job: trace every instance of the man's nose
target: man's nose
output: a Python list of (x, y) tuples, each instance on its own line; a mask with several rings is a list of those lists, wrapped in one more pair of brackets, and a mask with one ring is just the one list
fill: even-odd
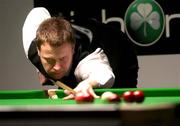
[(61, 64), (58, 62), (56, 62), (53, 68), (56, 70), (60, 70), (61, 68)]

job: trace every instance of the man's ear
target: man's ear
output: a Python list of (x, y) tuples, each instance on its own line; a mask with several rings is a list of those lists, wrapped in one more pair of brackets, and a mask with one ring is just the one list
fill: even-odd
[(38, 47), (36, 47), (37, 49), (38, 55), (40, 55), (40, 51)]

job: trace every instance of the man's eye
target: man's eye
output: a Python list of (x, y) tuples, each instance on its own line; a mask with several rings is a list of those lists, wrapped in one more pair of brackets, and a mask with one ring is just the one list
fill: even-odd
[(63, 57), (59, 60), (62, 62), (66, 61), (66, 57)]
[(46, 59), (46, 60), (49, 64), (53, 64), (55, 61), (51, 59)]

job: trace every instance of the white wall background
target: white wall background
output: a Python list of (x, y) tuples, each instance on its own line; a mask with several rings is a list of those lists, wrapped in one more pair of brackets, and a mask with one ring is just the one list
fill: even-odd
[(138, 57), (140, 69), (139, 70), (139, 79), (138, 77), (139, 83), (138, 87), (166, 87), (180, 87), (180, 54), (175, 54), (177, 55), (158, 55), (144, 56), (140, 56)]
[[(22, 43), (22, 27), (26, 17), (29, 12), (33, 7), (33, 0), (0, 0), (0, 90), (26, 89), (39, 89), (43, 88), (39, 84), (36, 72), (34, 68), (28, 60), (26, 59)], [(140, 67), (139, 76), (139, 87), (143, 87), (147, 88), (152, 87), (152, 88), (161, 87), (180, 87), (180, 54), (178, 55), (163, 55), (139, 56), (138, 58)]]

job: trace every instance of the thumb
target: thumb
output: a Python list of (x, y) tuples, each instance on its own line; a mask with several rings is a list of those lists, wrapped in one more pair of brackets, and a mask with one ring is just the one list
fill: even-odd
[(64, 90), (64, 92), (66, 95), (70, 95), (72, 93), (70, 91), (66, 90)]
[(72, 94), (69, 95), (64, 97), (63, 100), (67, 100), (74, 99), (74, 95)]

